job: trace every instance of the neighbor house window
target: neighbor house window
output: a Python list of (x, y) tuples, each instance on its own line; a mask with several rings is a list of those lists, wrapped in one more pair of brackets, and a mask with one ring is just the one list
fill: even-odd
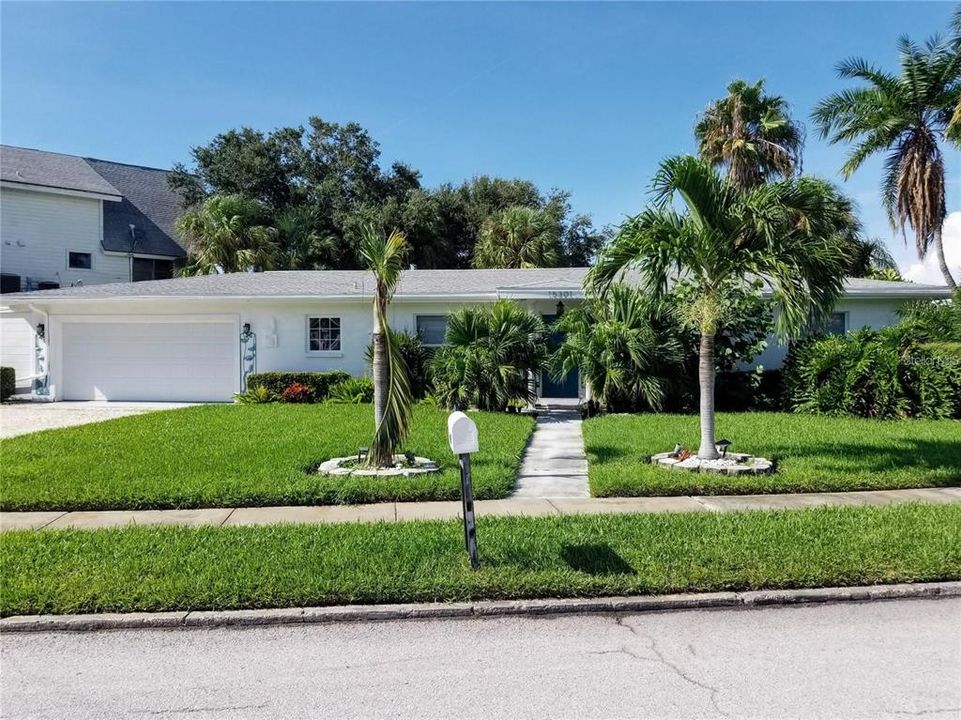
[(416, 331), (418, 336), (423, 344), (429, 346), (441, 346), (444, 342), (448, 318), (444, 315), (420, 315), (416, 317)]
[(843, 312), (837, 312), (831, 314), (820, 326), (821, 332), (831, 335), (844, 335), (847, 330), (847, 313)]
[(68, 267), (71, 269), (84, 269), (88, 270), (92, 268), (92, 253), (68, 251)]
[(149, 280), (168, 279), (173, 278), (173, 262), (169, 260), (164, 260), (134, 257), (132, 261), (131, 276), (131, 281), (136, 282)]
[(308, 317), (308, 339), (307, 348), (309, 352), (341, 352), (341, 319), (334, 317)]

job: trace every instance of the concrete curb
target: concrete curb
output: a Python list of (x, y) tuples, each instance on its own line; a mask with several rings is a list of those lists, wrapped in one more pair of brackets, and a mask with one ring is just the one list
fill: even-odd
[(85, 631), (120, 629), (245, 626), (479, 617), (600, 613), (647, 612), (734, 607), (741, 608), (818, 603), (857, 602), (910, 598), (961, 597), (961, 581), (847, 587), (680, 594), (676, 595), (492, 601), (380, 605), (362, 605), (254, 610), (192, 611), (146, 613), (109, 613), (101, 614), (13, 616), (0, 619), (0, 632)]

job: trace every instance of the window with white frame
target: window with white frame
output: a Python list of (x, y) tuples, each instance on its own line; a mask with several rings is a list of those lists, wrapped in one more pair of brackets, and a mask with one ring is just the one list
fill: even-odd
[(416, 318), (416, 332), (422, 343), (427, 346), (441, 346), (444, 342), (448, 319), (447, 315), (418, 315)]
[(341, 352), (341, 319), (337, 317), (323, 317), (313, 316), (307, 318), (307, 352)]

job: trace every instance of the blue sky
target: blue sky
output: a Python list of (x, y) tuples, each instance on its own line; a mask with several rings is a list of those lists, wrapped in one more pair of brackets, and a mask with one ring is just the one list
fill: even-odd
[[(663, 156), (694, 150), (691, 130), (696, 114), (734, 78), (766, 78), (770, 91), (784, 95), (809, 129), (805, 171), (837, 180), (844, 150), (819, 141), (807, 118), (817, 99), (843, 86), (833, 72), (837, 60), (856, 54), (895, 70), (895, 42), (901, 32), (920, 39), (945, 29), (954, 6), (949, 3), (743, 3), (535, 4), (81, 3), (2, 3), (0, 138), (5, 143), (162, 167), (188, 160), (189, 148), (228, 128), (246, 125), (261, 129), (301, 123), (312, 113), (337, 122), (358, 121), (381, 143), (384, 161), (404, 160), (422, 172), (426, 184), (460, 180), (479, 173), (523, 178), (572, 191), (574, 206), (604, 225), (641, 210), (650, 176)], [(878, 201), (879, 162), (873, 162), (843, 186), (859, 204), (870, 231), (886, 239), (906, 271), (915, 259), (888, 227)], [(950, 210), (961, 211), (961, 158), (953, 151), (948, 159)], [(961, 212), (953, 217), (949, 240), (961, 264)]]

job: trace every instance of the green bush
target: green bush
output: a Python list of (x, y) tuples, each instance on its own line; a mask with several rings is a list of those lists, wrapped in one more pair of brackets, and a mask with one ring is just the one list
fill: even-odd
[(374, 385), (372, 380), (366, 376), (362, 378), (352, 378), (343, 381), (331, 387), (328, 398), (329, 401), (344, 404), (351, 404), (372, 403), (374, 398)]
[(350, 374), (344, 371), (329, 371), (325, 372), (309, 371), (284, 371), (282, 372), (271, 372), (251, 373), (247, 379), (248, 391), (262, 387), (277, 397), (281, 397), (285, 390), (295, 384), (300, 384), (309, 387), (312, 394), (312, 402), (319, 402), (327, 399), (332, 386), (351, 378)]
[[(433, 349), (425, 346), (418, 335), (405, 331), (395, 332), (393, 338), (407, 368), (412, 396), (416, 399), (423, 399), (431, 390), (429, 375), (429, 366), (433, 353)], [(372, 364), (372, 345), (368, 344), (365, 357), (369, 368)]]
[(0, 401), (5, 401), (15, 393), (15, 370), (11, 367), (0, 367)]
[(277, 396), (264, 386), (255, 386), (242, 393), (238, 393), (234, 395), (235, 402), (239, 404), (249, 405), (250, 404), (262, 404), (275, 402), (278, 400)]
[(961, 360), (929, 343), (920, 342), (916, 324), (909, 321), (879, 330), (864, 329), (844, 335), (815, 338), (798, 344), (793, 350), (786, 369), (786, 384), (791, 406), (795, 411), (831, 415), (852, 415), (874, 418), (922, 417), (936, 419), (961, 417)]

